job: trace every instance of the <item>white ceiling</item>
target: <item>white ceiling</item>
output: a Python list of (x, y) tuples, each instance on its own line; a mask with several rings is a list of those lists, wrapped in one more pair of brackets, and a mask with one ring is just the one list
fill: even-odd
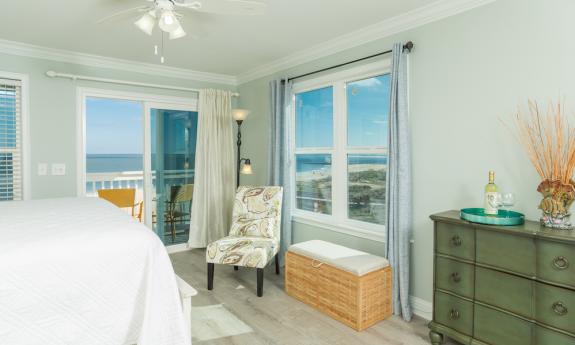
[[(266, 14), (261, 16), (222, 16), (186, 11), (182, 21), (184, 28), (190, 35), (182, 39), (168, 42), (166, 46), (166, 65), (193, 70), (232, 75), (238, 75), (297, 52), (308, 49), (324, 42), (432, 3), (432, 0), (268, 0), (269, 5)], [(22, 42), (47, 47), (103, 56), (157, 64), (159, 59), (153, 54), (153, 46), (159, 41), (159, 33), (152, 37), (145, 35), (132, 25), (139, 15), (122, 16), (103, 24), (95, 24), (99, 19), (120, 10), (148, 4), (145, 0), (3, 0), (0, 5), (0, 39)]]

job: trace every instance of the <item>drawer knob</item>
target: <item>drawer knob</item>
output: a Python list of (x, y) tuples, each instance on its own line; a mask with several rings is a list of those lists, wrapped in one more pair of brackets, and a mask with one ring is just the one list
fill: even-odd
[(553, 264), (556, 269), (560, 270), (564, 270), (568, 268), (569, 266), (569, 262), (564, 256), (560, 256), (553, 259)]
[(451, 240), (453, 245), (456, 246), (460, 246), (462, 245), (462, 241), (460, 237), (456, 235), (454, 236), (453, 236)]
[(455, 272), (451, 274), (451, 277), (454, 282), (457, 283), (461, 281), (461, 277), (459, 273), (457, 272)]
[(555, 302), (552, 306), (553, 311), (554, 311), (557, 315), (562, 316), (566, 315), (568, 312), (568, 310), (566, 306), (561, 302)]
[(452, 320), (456, 320), (460, 318), (460, 312), (455, 309), (451, 309), (449, 316), (450, 319)]

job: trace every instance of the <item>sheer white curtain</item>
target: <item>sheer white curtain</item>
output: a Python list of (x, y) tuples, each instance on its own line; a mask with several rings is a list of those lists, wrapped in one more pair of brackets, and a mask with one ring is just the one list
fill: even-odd
[(198, 111), (198, 134), (196, 148), (194, 190), (191, 217), (189, 247), (194, 248), (204, 248), (209, 243), (226, 236), (229, 229), (235, 191), (235, 176), (233, 122), (231, 111), (231, 92), (219, 90), (208, 89), (200, 91)]

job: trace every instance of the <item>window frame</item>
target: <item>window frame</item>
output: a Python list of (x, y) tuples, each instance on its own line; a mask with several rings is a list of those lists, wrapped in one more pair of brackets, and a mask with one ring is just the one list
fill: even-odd
[[(127, 91), (84, 87), (76, 87), (76, 118), (77, 122), (76, 137), (76, 195), (79, 197), (86, 197), (86, 130), (87, 100), (90, 98), (98, 98), (142, 102), (142, 118), (144, 130), (148, 121), (149, 108), (148, 105), (163, 105), (167, 104), (174, 107), (180, 106), (184, 109), (190, 109), (197, 112), (199, 102), (197, 93), (190, 98), (149, 93)], [(144, 132), (144, 148), (148, 147), (150, 138), (150, 133)], [(148, 155), (144, 151), (144, 167), (151, 163), (146, 161)]]
[(20, 128), (21, 145), (20, 149), (22, 158), (21, 159), (22, 183), (22, 200), (26, 201), (31, 199), (31, 176), (30, 133), (29, 118), (30, 114), (29, 105), (30, 100), (29, 95), (29, 81), (30, 79), (28, 74), (17, 73), (0, 70), (0, 79), (12, 79), (20, 82), (20, 101), (21, 105), (20, 114), (20, 118), (21, 130)]
[[(391, 73), (391, 62), (390, 58), (322, 76), (294, 83), (290, 111), (292, 137), (290, 141), (293, 163), (291, 169), (292, 184), (294, 187), (290, 196), (293, 207), (292, 214), (294, 221), (354, 236), (381, 242), (385, 242), (385, 226), (348, 218), (348, 165), (347, 158), (348, 154), (387, 154), (387, 147), (352, 147), (348, 145), (347, 128), (348, 123), (347, 94), (347, 83)], [(296, 94), (332, 86), (333, 90), (333, 148), (296, 148)], [(331, 154), (332, 170), (332, 215), (317, 213), (296, 208), (296, 158), (297, 154)]]

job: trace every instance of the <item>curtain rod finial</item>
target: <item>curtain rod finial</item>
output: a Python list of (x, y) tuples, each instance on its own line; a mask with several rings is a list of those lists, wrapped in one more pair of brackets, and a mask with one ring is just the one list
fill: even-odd
[(408, 41), (404, 46), (403, 48), (409, 52), (413, 49), (414, 45), (412, 41)]

